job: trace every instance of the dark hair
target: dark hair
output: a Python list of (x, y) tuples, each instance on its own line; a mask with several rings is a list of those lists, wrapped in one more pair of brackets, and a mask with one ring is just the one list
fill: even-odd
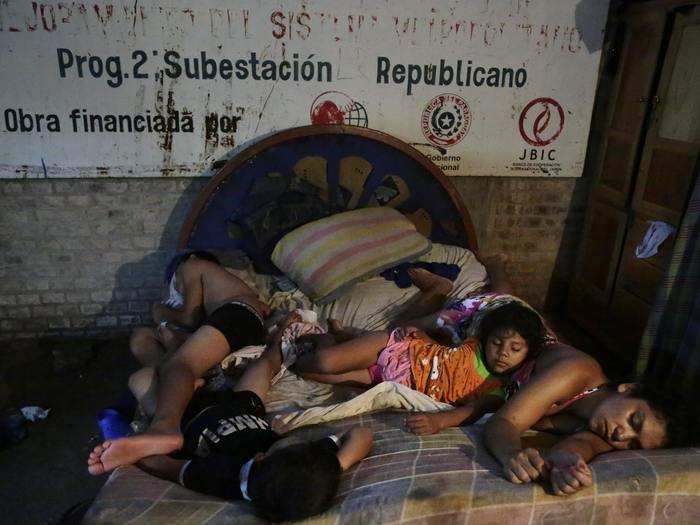
[(322, 512), (329, 508), (337, 491), (341, 470), (340, 464), (335, 452), (311, 442), (291, 445), (273, 452), (254, 465), (250, 475), (250, 495), (254, 506), (261, 515), (274, 522), (299, 520)]
[(695, 446), (699, 441), (698, 432), (697, 415), (694, 411), (697, 401), (690, 400), (680, 389), (680, 384), (676, 388), (669, 380), (662, 382), (647, 376), (638, 383), (638, 387), (632, 394), (633, 396), (647, 401), (652, 408), (661, 414), (666, 424), (666, 442), (664, 446), (669, 448), (676, 447)]
[(200, 259), (212, 262), (218, 265), (221, 265), (220, 261), (213, 253), (202, 250), (196, 250), (192, 251), (187, 251), (178, 253), (171, 259), (166, 268), (164, 278), (165, 284), (168, 284), (179, 266), (191, 257), (194, 256)]
[(516, 331), (528, 344), (528, 357), (537, 355), (544, 345), (546, 338), (546, 329), (539, 315), (534, 310), (514, 301), (496, 308), (485, 314), (481, 322), (479, 337), (482, 345), (486, 345), (487, 339), (496, 329), (507, 329)]

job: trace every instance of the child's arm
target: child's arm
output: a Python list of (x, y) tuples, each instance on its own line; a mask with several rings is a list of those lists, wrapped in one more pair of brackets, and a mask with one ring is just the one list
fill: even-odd
[(550, 481), (553, 494), (562, 496), (572, 494), (593, 483), (592, 474), (587, 464), (598, 455), (614, 449), (607, 442), (595, 434), (589, 431), (582, 431), (568, 437), (552, 447), (545, 456), (546, 463), (549, 468), (548, 476)]
[(343, 471), (347, 470), (366, 456), (371, 449), (373, 441), (373, 433), (369, 427), (355, 426), (340, 436), (341, 444), (337, 456)]
[(243, 375), (234, 387), (234, 391), (251, 391), (257, 394), (264, 403), (270, 387), (270, 382), (280, 369), (282, 364), (281, 341), (284, 331), (288, 328), (291, 323), (299, 321), (300, 317), (298, 313), (292, 312), (279, 323), (277, 329), (260, 358), (250, 363), (247, 367)]
[(191, 259), (181, 265), (181, 273), (184, 291), (183, 290), (184, 302), (183, 308), (177, 309), (173, 309), (161, 303), (157, 303), (153, 306), (152, 313), (154, 321), (157, 324), (164, 320), (192, 330), (196, 329), (202, 321), (204, 317), (202, 276), (203, 268), (202, 261)]
[(544, 474), (545, 463), (538, 450), (531, 448), (522, 449), (521, 434), (538, 422), (552, 405), (563, 399), (567, 399), (586, 388), (592, 377), (599, 373), (597, 363), (588, 357), (577, 357), (564, 359), (535, 376), (518, 392), (486, 423), (484, 431), (484, 442), (489, 451), (502, 464), (504, 477), (514, 483), (528, 483), (540, 478)]
[(505, 400), (499, 396), (489, 395), (479, 399), (469, 398), (466, 402), (461, 400), (457, 402), (457, 406), (452, 410), (442, 412), (410, 414), (407, 418), (407, 425), (410, 431), (418, 435), (435, 434), (446, 428), (471, 424), (481, 418), (484, 414), (498, 410)]
[(535, 430), (549, 432), (549, 433), (569, 436), (579, 431), (582, 426), (582, 420), (580, 417), (567, 413), (559, 413), (543, 417), (531, 428)]
[(186, 461), (172, 458), (166, 455), (157, 455), (143, 458), (136, 463), (137, 467), (149, 474), (175, 483), (179, 483), (179, 478), (181, 470)]

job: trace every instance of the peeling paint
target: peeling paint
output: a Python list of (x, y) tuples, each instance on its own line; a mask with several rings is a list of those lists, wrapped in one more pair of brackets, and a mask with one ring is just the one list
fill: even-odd
[[(424, 110), (440, 93), (455, 93), (465, 102), (456, 118), (468, 116), (472, 128), (462, 142), (443, 147), (445, 154), (463, 158), (462, 174), (492, 174), (510, 163), (504, 156), (528, 154), (518, 127), (523, 108), (538, 97), (557, 99), (567, 118), (556, 144), (557, 156), (568, 160), (564, 176), (579, 175), (589, 123), (599, 49), (583, 46), (581, 31), (602, 38), (606, 2), (595, 5), (603, 12), (582, 20), (576, 18), (576, 0), (546, 3), (526, 0), (486, 0), (464, 1), (387, 0), (375, 3), (364, 0), (285, 0), (273, 5), (261, 0), (178, 2), (126, 0), (44, 1), (0, 0), (0, 41), (9, 73), (0, 93), (0, 126), (4, 147), (0, 154), (0, 179), (69, 176), (167, 176), (198, 173), (230, 149), (273, 130), (310, 123), (312, 103), (328, 90), (346, 93), (350, 103), (336, 111), (342, 121), (383, 130), (436, 154), (422, 130)], [(169, 118), (176, 114), (189, 116), (193, 131), (184, 133), (148, 124), (147, 132), (87, 126), (81, 118)], [(527, 124), (545, 135), (555, 120), (541, 119)], [(515, 88), (498, 80), (508, 73), (517, 74), (526, 69)], [(46, 129), (47, 115), (55, 115), (61, 129)], [(301, 74), (304, 67), (326, 68), (323, 75)], [(292, 71), (292, 79), (281, 79), (282, 63)], [(80, 122), (74, 127), (70, 115), (77, 110)], [(380, 64), (391, 64), (391, 72), (382, 73)], [(474, 74), (494, 80), (475, 82)], [(409, 90), (405, 78), (415, 76)]]

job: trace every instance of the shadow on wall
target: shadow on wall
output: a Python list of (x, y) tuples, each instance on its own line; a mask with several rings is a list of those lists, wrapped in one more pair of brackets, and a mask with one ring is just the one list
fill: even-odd
[(571, 283), (575, 270), (579, 248), (582, 238), (586, 206), (592, 181), (590, 176), (585, 175), (576, 181), (561, 236), (561, 240), (555, 261), (545, 299), (544, 310), (550, 312), (563, 312)]
[(276, 132), (271, 132), (239, 145), (215, 161), (200, 176), (191, 178), (173, 178), (139, 179), (139, 186), (146, 209), (135, 210), (135, 215), (144, 220), (143, 233), (130, 241), (139, 248), (149, 248), (153, 250), (140, 258), (123, 264), (117, 269), (109, 302), (97, 312), (93, 335), (99, 337), (109, 333), (129, 334), (136, 326), (152, 326), (151, 308), (153, 304), (161, 299), (163, 279), (166, 266), (176, 252), (180, 229), (200, 191), (227, 161), (245, 149)]
[[(615, 17), (610, 15), (618, 9), (620, 2), (614, 0), (610, 5), (600, 63), (598, 80), (587, 147), (583, 176), (576, 181), (562, 236), (563, 241), (558, 252), (545, 303), (545, 310), (563, 312), (572, 279), (575, 273), (585, 222), (585, 216), (590, 192), (595, 182), (600, 159), (607, 115), (610, 109), (611, 98), (619, 53), (615, 52), (618, 29)], [(576, 7), (577, 24), (586, 20), (584, 13), (588, 4), (599, 0), (582, 0)], [(583, 39), (590, 51), (586, 33), (591, 30), (584, 28)]]

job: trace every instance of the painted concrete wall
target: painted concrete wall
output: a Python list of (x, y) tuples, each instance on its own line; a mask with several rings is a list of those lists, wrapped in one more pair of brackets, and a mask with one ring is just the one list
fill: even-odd
[(78, 2), (5, 0), (0, 3), (0, 47), (4, 88), (0, 92), (0, 178), (198, 176), (230, 149), (269, 132), (312, 123), (343, 123), (382, 130), (417, 146), (451, 175), (577, 177), (582, 174), (608, 0), (387, 0), (290, 0), (110, 1)]

